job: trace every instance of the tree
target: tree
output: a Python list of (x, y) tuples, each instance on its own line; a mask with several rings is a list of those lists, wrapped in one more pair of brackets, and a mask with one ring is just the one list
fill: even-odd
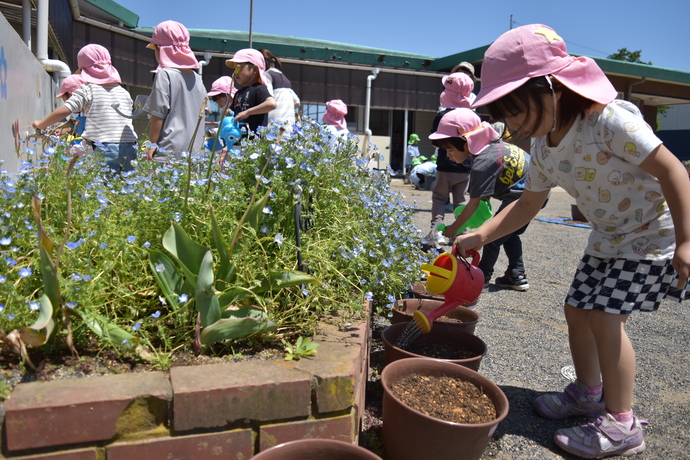
[[(641, 60), (641, 56), (642, 50), (630, 51), (624, 47), (618, 50), (617, 52), (606, 57), (609, 59), (619, 60), (628, 62), (639, 63), (647, 65), (653, 65), (651, 61), (645, 62)], [(667, 112), (673, 106), (665, 105), (657, 105), (657, 114), (665, 117)], [(657, 131), (659, 127), (659, 121), (657, 116)]]

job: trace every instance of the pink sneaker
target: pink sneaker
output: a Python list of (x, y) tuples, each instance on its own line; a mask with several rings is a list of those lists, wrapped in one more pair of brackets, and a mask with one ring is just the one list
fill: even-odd
[(613, 455), (628, 456), (638, 454), (644, 451), (646, 447), (644, 441), (642, 425), (648, 423), (634, 417), (632, 429), (628, 430), (626, 426), (616, 421), (609, 413), (601, 416), (594, 421), (581, 426), (561, 429), (555, 433), (554, 440), (563, 450), (583, 458), (592, 459), (599, 459)]
[(603, 399), (599, 402), (592, 401), (580, 388), (575, 381), (566, 387), (563, 392), (553, 395), (543, 395), (538, 397), (534, 403), (534, 408), (542, 417), (553, 420), (566, 418), (572, 416), (588, 415), (594, 418), (604, 412), (605, 408)]

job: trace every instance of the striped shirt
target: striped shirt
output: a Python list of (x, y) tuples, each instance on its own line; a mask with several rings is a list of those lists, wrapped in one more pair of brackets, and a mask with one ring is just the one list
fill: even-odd
[(109, 85), (105, 86), (96, 84), (85, 83), (72, 94), (65, 104), (73, 113), (82, 112), (87, 116), (85, 128), (82, 137), (88, 141), (106, 143), (129, 143), (137, 141), (137, 136), (134, 130), (131, 119), (123, 117), (112, 108), (112, 103), (119, 103), (119, 109), (125, 114), (132, 114), (133, 101), (129, 93), (119, 85)]

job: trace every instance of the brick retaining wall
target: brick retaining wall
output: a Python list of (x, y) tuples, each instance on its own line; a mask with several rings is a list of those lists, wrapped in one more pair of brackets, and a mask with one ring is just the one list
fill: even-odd
[(233, 363), (171, 368), (169, 376), (162, 372), (134, 373), (45, 382), (24, 383), (17, 385), (6, 402), (1, 451), (7, 458), (53, 460), (195, 459), (248, 459), (260, 451), (287, 441), (309, 438), (323, 438), (357, 442), (363, 413), (369, 356), (369, 319), (343, 330), (331, 325), (323, 325), (322, 334), (312, 339), (319, 344), (316, 356), (298, 361), (266, 361), (252, 360)]

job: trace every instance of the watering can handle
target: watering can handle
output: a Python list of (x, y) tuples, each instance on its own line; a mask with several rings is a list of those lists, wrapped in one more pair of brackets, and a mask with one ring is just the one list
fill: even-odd
[[(466, 251), (466, 253), (467, 257), (472, 257), (471, 264), (472, 265), (477, 267), (481, 258), (480, 253), (474, 250), (470, 250)], [(458, 257), (459, 256), (456, 245), (453, 245), (451, 251), (451, 255)]]

